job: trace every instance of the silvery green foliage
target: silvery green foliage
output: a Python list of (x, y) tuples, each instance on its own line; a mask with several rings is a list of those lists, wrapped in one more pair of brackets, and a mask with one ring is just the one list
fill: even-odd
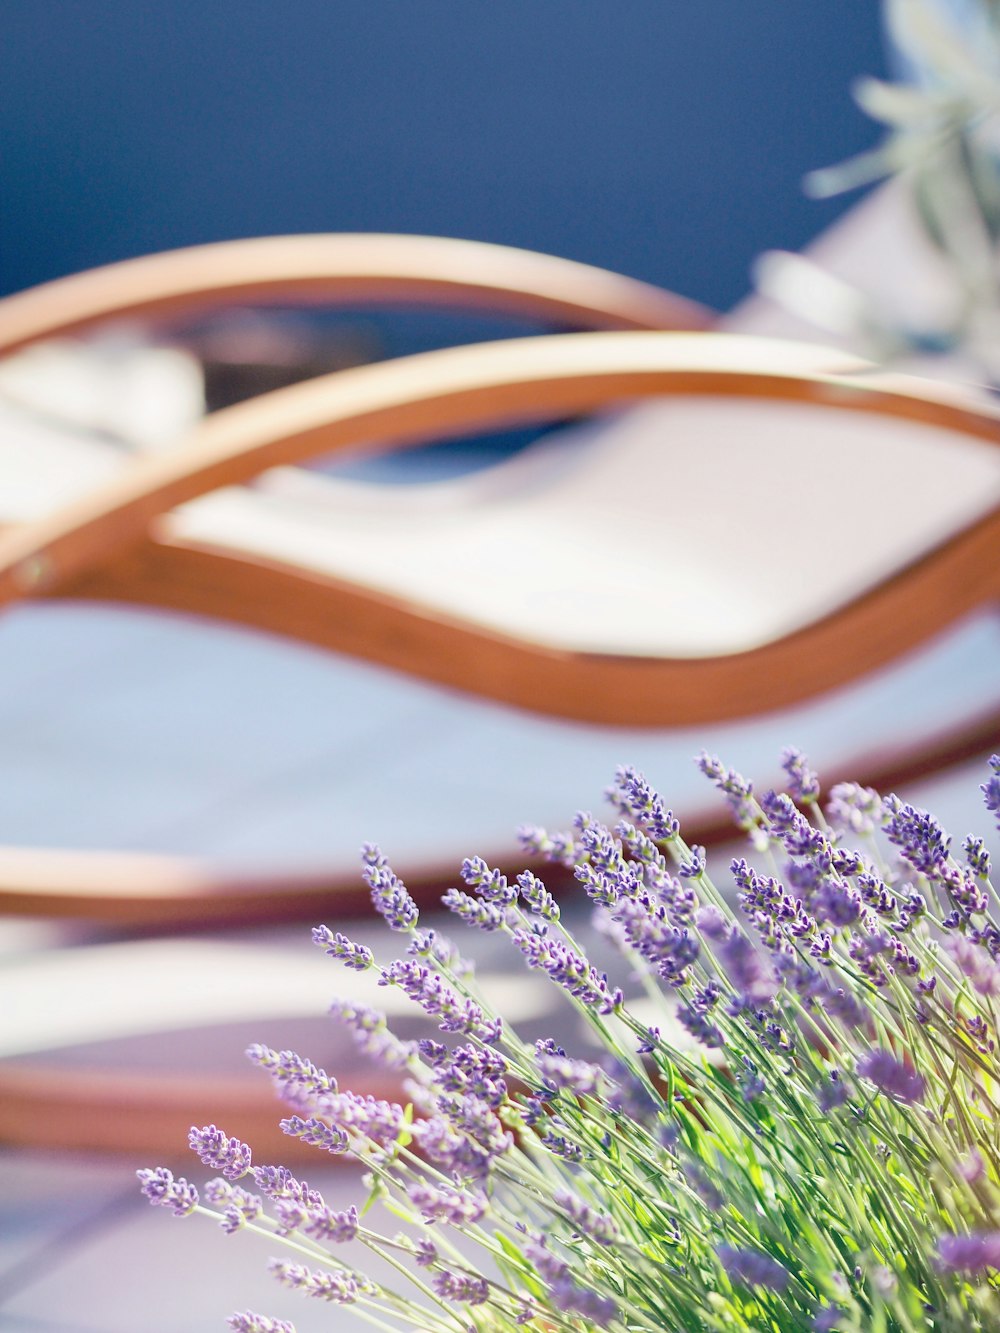
[(805, 181), (807, 192), (822, 198), (895, 177), (907, 191), (924, 233), (950, 273), (954, 291), (953, 311), (938, 327), (903, 327), (891, 312), (874, 308), (870, 300), (799, 256), (767, 254), (758, 262), (757, 279), (763, 289), (802, 313), (807, 309), (831, 332), (851, 334), (866, 352), (880, 358), (961, 349), (992, 384), (1000, 378), (1000, 6), (996, 0), (884, 0), (885, 25), (900, 77), (895, 82), (861, 77), (852, 89), (859, 106), (883, 127), (878, 146), (841, 164), (812, 172)]
[[(378, 1012), (346, 1000), (332, 1009), (373, 1058), (408, 1076), (409, 1105), (355, 1095), (306, 1058), (256, 1044), (247, 1053), (293, 1110), (281, 1127), (328, 1163), (330, 1153), (355, 1157), (369, 1170), (370, 1198), (339, 1212), (284, 1166), (254, 1164), (250, 1147), (213, 1125), (192, 1128), (189, 1146), (216, 1176), (200, 1189), (162, 1167), (139, 1172), (145, 1197), (176, 1216), (209, 1215), (227, 1235), (252, 1230), (293, 1251), (269, 1266), (276, 1281), (304, 1297), (352, 1309), (375, 1327), (487, 1333), (527, 1326), (545, 1333), (931, 1333), (987, 1333), (1000, 1327), (1000, 1138), (997, 1006), (1000, 1001), (1000, 916), (986, 839), (969, 835), (959, 848), (932, 815), (894, 796), (843, 782), (825, 796), (801, 752), (784, 752), (785, 792), (762, 791), (707, 753), (698, 765), (728, 803), (750, 849), (730, 862), (733, 891), (718, 892), (701, 849), (688, 846), (674, 817), (640, 772), (622, 767), (607, 795), (619, 819), (612, 828), (586, 813), (564, 834), (524, 829), (524, 846), (570, 868), (619, 960), (603, 972), (541, 880), (528, 870), (513, 879), (471, 857), (444, 903), (466, 928), (504, 934), (524, 965), (546, 975), (590, 1035), (569, 1051), (550, 1038), (528, 1043), (495, 1013), (453, 943), (420, 926), (418, 908), (377, 848), (365, 848), (364, 869), (376, 909), (403, 941), (404, 956), (383, 963), (324, 926), (313, 937), (350, 974), (362, 968), (408, 995), (438, 1031), (412, 1044), (397, 1041)], [(400, 1288), (373, 1281), (344, 1257), (346, 1244), (365, 1246), (400, 1273)], [(287, 1321), (247, 1311), (229, 1319), (242, 1333), (291, 1333)], [(1000, 827), (1000, 756), (993, 756), (980, 794)], [(386, 1233), (367, 1206), (378, 1199), (403, 1228)]]

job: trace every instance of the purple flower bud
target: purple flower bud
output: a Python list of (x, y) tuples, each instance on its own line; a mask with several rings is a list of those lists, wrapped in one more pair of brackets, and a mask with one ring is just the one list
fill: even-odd
[(543, 933), (519, 929), (514, 931), (512, 937), (515, 944), (533, 968), (545, 970), (552, 979), (586, 1004), (594, 1006), (603, 1014), (615, 1012), (625, 1002), (621, 990), (610, 991), (606, 976), (597, 972), (584, 957), (561, 942)]
[(418, 1267), (423, 1268), (431, 1267), (438, 1262), (439, 1254), (436, 1246), (429, 1240), (424, 1237), (416, 1241), (415, 1262)]
[(341, 1128), (328, 1125), (324, 1122), (313, 1117), (305, 1120), (297, 1116), (293, 1116), (279, 1122), (281, 1130), (290, 1136), (298, 1138), (306, 1143), (336, 1154), (346, 1151), (349, 1145), (348, 1136)]
[(362, 1289), (354, 1275), (345, 1270), (329, 1271), (309, 1268), (305, 1265), (281, 1260), (272, 1260), (268, 1269), (282, 1285), (298, 1291), (307, 1296), (337, 1304), (352, 1304), (356, 1302)]
[(160, 1167), (152, 1169), (139, 1169), (136, 1174), (141, 1183), (141, 1190), (153, 1206), (168, 1207), (177, 1217), (183, 1217), (193, 1212), (199, 1201), (197, 1189), (183, 1177), (175, 1178), (167, 1168)]
[(506, 878), (499, 870), (491, 869), (481, 857), (475, 857), (464, 860), (461, 869), (462, 878), (468, 886), (475, 889), (483, 901), (501, 909), (510, 906), (516, 901), (518, 894), (517, 889), (509, 886)]
[(271, 1318), (251, 1311), (233, 1313), (228, 1317), (227, 1322), (230, 1328), (236, 1333), (295, 1333), (294, 1324), (284, 1320)]
[(926, 1082), (921, 1075), (896, 1059), (890, 1052), (881, 1048), (873, 1048), (857, 1061), (857, 1071), (860, 1076), (869, 1080), (882, 1092), (909, 1105), (923, 1100)]
[(936, 879), (947, 864), (951, 840), (934, 818), (926, 812), (891, 796), (884, 803), (889, 816), (884, 830), (890, 842), (897, 846), (907, 862), (929, 879)]
[(252, 1063), (268, 1072), (272, 1078), (277, 1092), (286, 1103), (298, 1109), (304, 1109), (320, 1098), (337, 1093), (337, 1081), (310, 1061), (299, 1056), (293, 1051), (276, 1052), (263, 1044), (254, 1044), (247, 1049), (246, 1054)]
[(251, 1169), (251, 1149), (247, 1144), (235, 1138), (228, 1137), (213, 1124), (199, 1129), (193, 1126), (189, 1132), (189, 1146), (209, 1168), (221, 1172), (228, 1180), (236, 1180), (248, 1174)]
[(726, 769), (719, 758), (702, 751), (695, 761), (701, 772), (712, 781), (718, 790), (723, 793), (734, 815), (737, 824), (740, 828), (749, 829), (756, 824), (756, 816), (752, 801), (753, 785), (733, 769)]
[(874, 789), (862, 787), (854, 783), (839, 783), (831, 789), (829, 802), (827, 806), (827, 816), (832, 826), (839, 831), (849, 832), (856, 836), (871, 835), (881, 822), (883, 811), (882, 799)]
[(601, 1246), (612, 1246), (618, 1239), (620, 1234), (618, 1226), (611, 1216), (596, 1211), (580, 1198), (569, 1191), (564, 1189), (555, 1191), (552, 1202), (563, 1212), (578, 1230)]
[(488, 1281), (484, 1278), (442, 1270), (434, 1275), (432, 1282), (435, 1291), (446, 1299), (472, 1305), (484, 1304), (489, 1298), (490, 1292)]
[(530, 871), (524, 871), (518, 876), (517, 881), (522, 897), (534, 913), (546, 921), (555, 922), (560, 919), (560, 908), (541, 880)]
[(441, 1018), (440, 1030), (474, 1035), (487, 1042), (496, 1040), (497, 1032), (496, 1025), (488, 1021), (482, 1009), (472, 1001), (463, 999), (443, 981), (440, 975), (415, 961), (398, 959), (383, 970), (379, 985), (396, 985), (420, 1005), (429, 1016)]
[(375, 964), (372, 951), (365, 946), (353, 942), (340, 932), (334, 933), (325, 925), (313, 927), (312, 936), (313, 942), (324, 949), (328, 955), (337, 959), (353, 970), (366, 970)]
[(378, 847), (367, 843), (361, 851), (364, 865), (363, 878), (370, 888), (373, 905), (392, 930), (407, 932), (415, 929), (418, 921), (418, 909), (402, 882), (394, 873)]
[(998, 827), (1000, 827), (1000, 755), (995, 754), (988, 760), (992, 772), (990, 777), (986, 783), (981, 785), (985, 805), (987, 810), (994, 814)]
[(694, 919), (697, 927), (703, 936), (711, 940), (722, 940), (728, 932), (729, 923), (721, 910), (713, 905), (709, 905), (699, 908), (695, 913)]
[(654, 840), (661, 843), (671, 842), (679, 834), (679, 823), (672, 811), (665, 808), (661, 799), (641, 773), (630, 765), (617, 768), (614, 783), (605, 794), (610, 802), (626, 817), (649, 832)]
[(1000, 967), (993, 960), (987, 951), (963, 935), (951, 935), (944, 942), (943, 946), (961, 972), (969, 978), (975, 990), (985, 996), (1000, 996)]
[(441, 901), (448, 910), (454, 913), (466, 924), (487, 932), (492, 932), (502, 928), (507, 921), (507, 909), (488, 901), (482, 901), (464, 893), (455, 888), (450, 888), (442, 897)]
[(613, 1299), (602, 1296), (592, 1290), (581, 1288), (567, 1278), (554, 1283), (551, 1290), (553, 1303), (564, 1313), (578, 1315), (600, 1327), (605, 1327), (616, 1318), (618, 1311), (617, 1306)]
[(970, 1275), (1000, 1269), (1000, 1231), (980, 1231), (966, 1235), (948, 1234), (940, 1236), (937, 1246), (939, 1267), (946, 1271)]
[(817, 774), (808, 767), (806, 756), (798, 748), (788, 747), (782, 751), (781, 765), (789, 779), (789, 792), (793, 799), (805, 803), (817, 801), (820, 793), (820, 782)]
[(790, 1279), (789, 1271), (779, 1262), (764, 1252), (747, 1248), (739, 1248), (727, 1245), (717, 1247), (716, 1253), (730, 1279), (740, 1285), (761, 1287), (774, 1292), (781, 1292), (785, 1290)]
[(476, 1223), (487, 1213), (488, 1199), (481, 1193), (469, 1193), (419, 1180), (410, 1186), (407, 1192), (410, 1200), (421, 1212), (426, 1222), (444, 1222), (457, 1228)]

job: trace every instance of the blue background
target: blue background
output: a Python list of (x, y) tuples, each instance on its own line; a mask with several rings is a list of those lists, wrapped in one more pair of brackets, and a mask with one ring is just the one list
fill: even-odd
[(559, 253), (653, 280), (724, 309), (747, 291), (750, 259), (763, 248), (800, 246), (837, 215), (846, 202), (816, 203), (801, 195), (801, 175), (871, 144), (878, 133), (850, 102), (850, 79), (883, 70), (878, 7), (872, 0), (303, 0), (168, 0), (6, 0), (0, 20), (1, 289), (11, 291), (68, 272), (152, 250), (250, 234), (342, 229), (423, 232), (487, 239)]

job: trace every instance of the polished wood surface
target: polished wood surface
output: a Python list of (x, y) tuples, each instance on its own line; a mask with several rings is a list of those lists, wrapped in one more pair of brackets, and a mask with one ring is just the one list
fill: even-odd
[(82, 331), (111, 319), (174, 318), (228, 305), (273, 304), (435, 306), (509, 314), (571, 328), (606, 329), (695, 329), (707, 327), (714, 317), (703, 306), (652, 285), (582, 263), (490, 243), (414, 235), (332, 233), (255, 238), (188, 248), (129, 260), (54, 281), (0, 301), (0, 352), (8, 352), (40, 340)]

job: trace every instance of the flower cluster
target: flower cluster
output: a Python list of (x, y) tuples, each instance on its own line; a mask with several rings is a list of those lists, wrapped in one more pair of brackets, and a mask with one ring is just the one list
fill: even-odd
[[(546, 1038), (529, 1042), (492, 1012), (456, 947), (434, 931), (419, 931), (411, 897), (376, 848), (365, 849), (365, 872), (377, 909), (408, 942), (403, 957), (381, 964), (342, 934), (318, 927), (315, 941), (347, 968), (377, 968), (381, 984), (404, 992), (440, 1031), (409, 1044), (393, 1037), (384, 1015), (345, 999), (332, 1008), (366, 1050), (407, 1077), (411, 1106), (357, 1096), (297, 1054), (256, 1045), (248, 1052), (293, 1109), (281, 1128), (309, 1145), (364, 1161), (373, 1190), (404, 1227), (387, 1235), (366, 1207), (337, 1210), (285, 1167), (253, 1164), (249, 1147), (213, 1125), (191, 1129), (190, 1146), (218, 1176), (200, 1190), (162, 1167), (139, 1172), (146, 1198), (179, 1216), (212, 1215), (226, 1233), (255, 1230), (296, 1251), (270, 1268), (283, 1287), (351, 1309), (377, 1327), (488, 1333), (525, 1327), (544, 1333), (867, 1333), (996, 1330), (1000, 1324), (1000, 1152), (997, 1006), (1000, 999), (1000, 924), (985, 840), (968, 836), (960, 852), (933, 816), (895, 797), (842, 783), (826, 799), (800, 751), (785, 751), (786, 792), (760, 792), (717, 758), (702, 754), (699, 767), (726, 797), (751, 847), (731, 861), (732, 891), (717, 889), (704, 849), (685, 844), (678, 822), (641, 774), (622, 768), (608, 794), (621, 819), (610, 828), (586, 813), (564, 834), (525, 830), (524, 843), (573, 871), (602, 928), (591, 937), (578, 904), (558, 904), (534, 871), (511, 880), (476, 857), (465, 862), (443, 905), (467, 928), (506, 936), (526, 965), (547, 975), (579, 1023), (579, 1050)], [(343, 1256), (345, 1243), (364, 1247), (410, 1283), (373, 1282)], [(241, 1333), (288, 1333), (288, 1322), (249, 1311), (229, 1318)], [(990, 814), (1000, 811), (1000, 757), (981, 791)]]

